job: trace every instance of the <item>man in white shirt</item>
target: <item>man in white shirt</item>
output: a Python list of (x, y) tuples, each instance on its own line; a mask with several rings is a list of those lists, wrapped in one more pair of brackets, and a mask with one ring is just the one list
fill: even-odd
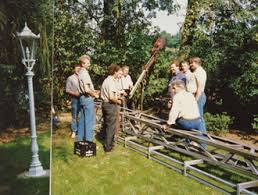
[(125, 100), (124, 104), (130, 109), (134, 109), (134, 107), (132, 99), (129, 99), (128, 96), (133, 87), (133, 82), (130, 75), (129, 74), (129, 66), (124, 66), (122, 67), (123, 75), (121, 79), (121, 82), (122, 88), (124, 91), (125, 99), (123, 100)]
[(123, 75), (121, 79), (122, 85), (122, 87), (129, 95), (128, 91), (130, 91), (133, 87), (133, 83), (130, 75), (129, 74), (129, 66), (124, 66), (122, 67)]
[(202, 118), (203, 125), (205, 128), (204, 132), (206, 132), (206, 127), (203, 115), (204, 115), (204, 108), (206, 101), (206, 96), (204, 91), (206, 83), (207, 77), (206, 71), (205, 71), (201, 65), (202, 65), (202, 62), (200, 58), (198, 57), (194, 57), (189, 60), (191, 68), (193, 71), (193, 75), (194, 73), (197, 83), (197, 90), (195, 96), (198, 106), (200, 114)]
[(71, 112), (72, 116), (71, 127), (72, 132), (71, 137), (74, 139), (78, 128), (78, 116), (80, 109), (80, 105), (79, 101), (80, 97), (80, 93), (78, 89), (79, 87), (79, 82), (78, 77), (80, 69), (81, 68), (79, 64), (76, 64), (74, 67), (74, 74), (68, 77), (67, 81), (66, 82), (66, 93), (68, 93), (71, 97)]
[(207, 77), (206, 71), (205, 71), (201, 65), (202, 63), (200, 58), (198, 57), (194, 57), (190, 59), (190, 65), (197, 82), (197, 88), (195, 97), (197, 101), (200, 113), (203, 118), (204, 110), (204, 106), (206, 102), (206, 96), (204, 91), (206, 83)]
[(77, 137), (77, 141), (81, 141), (85, 139), (86, 139), (86, 141), (92, 142), (93, 140), (93, 132), (95, 128), (96, 122), (95, 113), (94, 98), (98, 98), (99, 96), (97, 92), (95, 90), (90, 76), (88, 70), (91, 64), (90, 63), (90, 57), (86, 55), (84, 55), (79, 58), (81, 69), (79, 73), (79, 81), (80, 103), (80, 118)]
[[(118, 70), (117, 80), (116, 78), (118, 93), (118, 97), (122, 99), (124, 104), (120, 106), (125, 106), (126, 101), (125, 103), (124, 99), (125, 101), (125, 96), (127, 96), (128, 95), (123, 88), (122, 82), (122, 78), (124, 77), (123, 69), (121, 67), (119, 71)], [(115, 141), (117, 141), (120, 131), (120, 125), (121, 127), (120, 120), (121, 120), (120, 117), (120, 109), (121, 111), (120, 107), (118, 107), (117, 112), (116, 126), (115, 135)]]
[(167, 125), (164, 125), (163, 128), (166, 129), (168, 125), (176, 124), (185, 129), (194, 129), (203, 132), (203, 128), (201, 119), (197, 103), (192, 93), (186, 91), (184, 81), (180, 80), (176, 80), (171, 84), (171, 89), (175, 95), (174, 94), (173, 101), (173, 105), (171, 109), (169, 114), (169, 118), (167, 122)]

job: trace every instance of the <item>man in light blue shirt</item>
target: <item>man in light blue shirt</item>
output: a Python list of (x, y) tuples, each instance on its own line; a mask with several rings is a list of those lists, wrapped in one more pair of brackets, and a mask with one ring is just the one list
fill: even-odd
[(80, 97), (79, 86), (79, 82), (78, 77), (80, 69), (81, 68), (79, 64), (76, 64), (74, 67), (74, 74), (68, 77), (67, 81), (66, 82), (66, 93), (68, 93), (71, 97), (71, 111), (72, 117), (71, 128), (72, 132), (71, 137), (74, 139), (78, 129), (78, 116), (80, 109), (80, 105), (79, 101)]

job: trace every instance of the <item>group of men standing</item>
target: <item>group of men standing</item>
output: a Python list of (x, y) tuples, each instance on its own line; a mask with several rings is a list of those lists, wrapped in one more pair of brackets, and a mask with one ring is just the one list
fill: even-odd
[[(94, 104), (94, 98), (102, 98), (102, 110), (104, 122), (103, 125), (103, 130), (105, 138), (104, 148), (105, 152), (110, 152), (112, 149), (116, 130), (119, 119), (119, 106), (126, 102), (125, 100), (133, 86), (132, 80), (129, 74), (129, 67), (125, 66), (121, 67), (116, 64), (111, 64), (107, 69), (107, 76), (102, 84), (100, 93), (95, 90), (89, 72), (90, 62), (90, 58), (88, 55), (84, 55), (79, 58), (79, 64), (74, 66), (74, 74), (68, 77), (66, 84), (66, 91), (71, 97), (72, 120), (71, 125), (72, 132), (71, 137), (74, 138), (76, 137), (76, 141), (81, 141), (85, 140), (89, 142), (93, 142), (93, 134), (96, 123), (96, 116)], [(180, 62), (176, 60), (172, 61), (170, 67), (172, 76), (168, 86), (169, 92), (171, 99), (168, 104), (171, 109), (169, 115), (166, 125), (162, 125), (164, 129), (171, 125), (176, 124), (185, 129), (193, 129), (198, 130), (202, 133), (207, 133), (203, 116), (203, 111), (206, 100), (206, 97), (204, 91), (207, 78), (206, 72), (201, 65), (202, 63), (200, 57), (194, 57), (187, 61)]]
[(169, 83), (169, 92), (171, 99), (168, 105), (171, 109), (169, 114), (169, 118), (166, 125), (162, 126), (165, 130), (169, 125), (176, 124), (182, 128), (187, 129), (193, 129), (198, 130), (202, 133), (206, 133), (206, 127), (203, 115), (204, 113), (204, 106), (206, 102), (206, 96), (204, 91), (206, 83), (207, 77), (206, 71), (203, 68), (201, 59), (197, 57), (190, 58), (189, 62), (186, 61), (180, 62), (176, 60), (172, 62), (170, 66), (172, 74), (172, 77)]
[[(68, 77), (66, 84), (66, 91), (71, 97), (71, 103), (72, 119), (71, 126), (72, 132), (71, 137), (74, 138), (76, 137), (76, 141), (81, 141), (85, 140), (89, 142), (93, 142), (93, 133), (95, 128), (96, 122), (96, 116), (94, 104), (94, 98), (99, 98), (99, 94), (94, 88), (90, 75), (88, 71), (90, 66), (90, 56), (84, 55), (79, 58), (79, 65), (75, 65), (74, 70), (74, 74)], [(117, 121), (119, 120), (118, 113), (119, 105), (122, 105), (125, 95), (126, 97), (133, 86), (132, 79), (128, 73), (130, 68), (126, 66), (121, 67), (115, 64), (111, 64), (107, 69), (107, 76), (102, 85), (100, 98), (102, 99), (102, 110), (104, 122), (103, 126), (105, 138), (105, 142), (104, 147), (105, 152), (109, 152), (112, 150), (116, 127)]]

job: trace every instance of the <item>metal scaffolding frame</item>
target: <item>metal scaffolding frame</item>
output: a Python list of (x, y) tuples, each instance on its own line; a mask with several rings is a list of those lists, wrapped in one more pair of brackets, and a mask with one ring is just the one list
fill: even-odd
[[(232, 191), (238, 194), (242, 193), (247, 194), (257, 194), (258, 190), (258, 149), (250, 146), (217, 136), (206, 134), (200, 134), (200, 132), (195, 130), (186, 130), (170, 128), (165, 131), (161, 128), (166, 121), (162, 119), (139, 112), (127, 109), (122, 107), (120, 112), (122, 131), (119, 137), (118, 141), (123, 144), (126, 148), (129, 148), (142, 154), (148, 158), (168, 167), (184, 175), (192, 178), (202, 183), (226, 194), (232, 194)], [(202, 166), (215, 166), (228, 174), (235, 174), (240, 176), (243, 181), (239, 182), (233, 182), (220, 175), (217, 175), (208, 170), (201, 167)], [(182, 155), (187, 159), (185, 160), (175, 158), (171, 153)], [(229, 190), (219, 186), (220, 185), (227, 186), (231, 189)], [(96, 103), (96, 107), (100, 108), (101, 104), (100, 102)], [(255, 188), (255, 191), (251, 191), (250, 189)]]

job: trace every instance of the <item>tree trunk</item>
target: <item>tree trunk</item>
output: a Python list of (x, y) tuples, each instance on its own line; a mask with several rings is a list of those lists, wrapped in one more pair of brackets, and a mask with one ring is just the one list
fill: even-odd
[(198, 1), (196, 0), (188, 0), (187, 10), (185, 20), (183, 27), (183, 29), (181, 35), (181, 47), (183, 47), (187, 45), (191, 42), (193, 37), (191, 31), (192, 28), (194, 28), (199, 11), (198, 8), (199, 8)]
[(122, 46), (122, 41), (123, 43), (122, 36), (123, 32), (122, 19), (121, 1), (122, 0), (117, 0), (117, 7), (118, 7), (116, 16), (117, 20), (116, 31), (116, 46), (119, 48), (123, 47)]
[(102, 31), (103, 39), (109, 41), (107, 40), (112, 41), (114, 39), (115, 35), (115, 28), (113, 20), (112, 11), (113, 7), (115, 3), (115, 0), (104, 0), (104, 6), (103, 10), (104, 16), (102, 28)]

